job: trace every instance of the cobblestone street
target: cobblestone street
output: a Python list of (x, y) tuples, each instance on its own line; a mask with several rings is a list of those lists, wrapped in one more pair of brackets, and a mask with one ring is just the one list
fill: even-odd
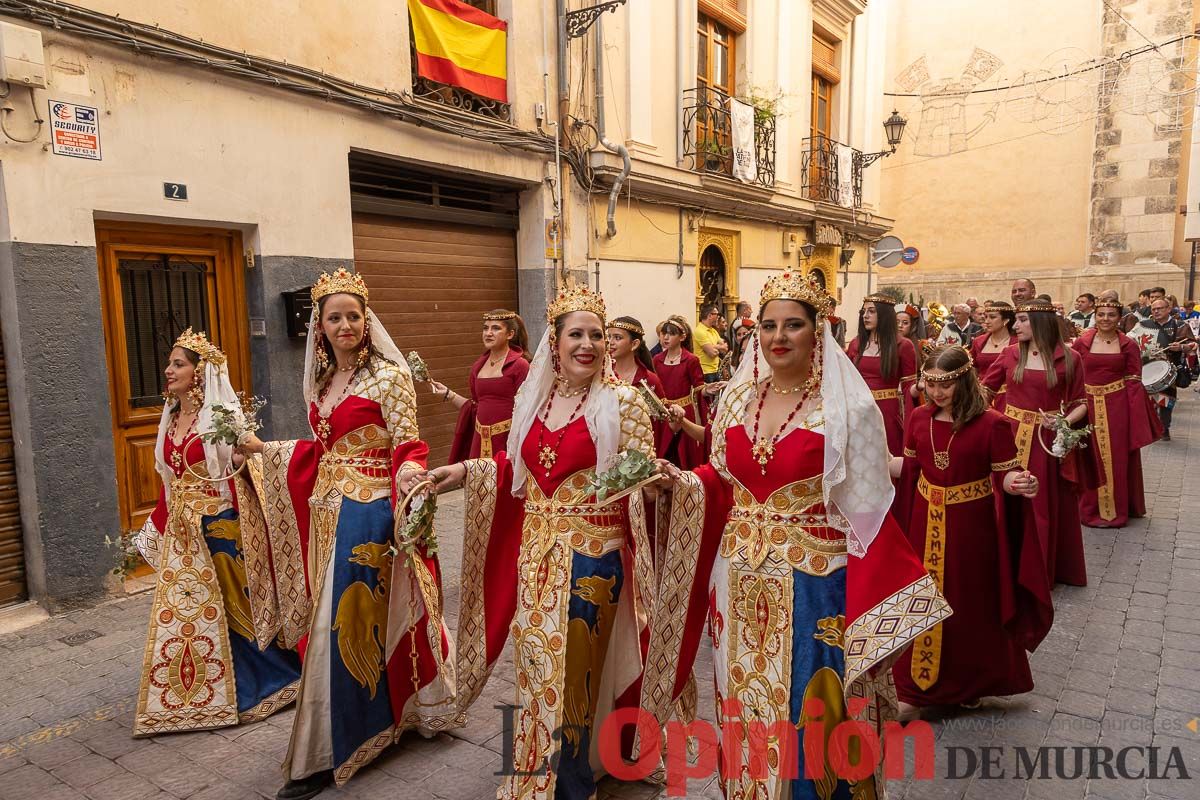
[[(892, 782), (892, 797), (927, 798), (1196, 798), (1200, 784), (1193, 780), (1076, 779), (1014, 780), (1013, 746), (1157, 747), (1160, 772), (1175, 746), (1189, 775), (1200, 772), (1200, 735), (1195, 730), (1200, 709), (1200, 498), (1190, 477), (1200, 472), (1200, 441), (1191, 449), (1200, 403), (1190, 391), (1176, 412), (1175, 441), (1152, 445), (1144, 454), (1150, 517), (1117, 531), (1087, 530), (1089, 587), (1057, 589), (1055, 628), (1033, 658), (1036, 688), (1032, 694), (1007, 700), (987, 699), (980, 709), (934, 723), (938, 742), (935, 781)], [(253, 726), (138, 740), (130, 732), (150, 597), (145, 593), (55, 618), (0, 637), (0, 799), (6, 800), (141, 800), (145, 798), (190, 798), (197, 800), (273, 797), (281, 782), (279, 766), (287, 747), (291, 709)], [(501, 704), (513, 698), (510, 660), (503, 658), (465, 729), (429, 741), (409, 734), (341, 790), (328, 790), (322, 797), (430, 799), (493, 798), (502, 760)], [(461, 507), (457, 496), (444, 498), (439, 514), (449, 617), (456, 616)], [(949, 747), (978, 749), (983, 746), (1005, 746), (998, 763), (1008, 777), (989, 781), (977, 776), (947, 779)], [(651, 798), (662, 793), (659, 787), (605, 781), (601, 798)], [(689, 797), (720, 797), (712, 779), (691, 785)], [(1129, 767), (1135, 771), (1147, 763), (1144, 755), (1133, 755)], [(701, 691), (701, 710), (711, 709), (711, 692)], [(710, 666), (701, 663), (701, 687)]]

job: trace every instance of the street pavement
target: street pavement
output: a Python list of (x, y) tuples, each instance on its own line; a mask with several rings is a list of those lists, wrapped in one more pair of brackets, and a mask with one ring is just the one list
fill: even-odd
[[(1036, 688), (1031, 694), (1007, 699), (987, 698), (979, 709), (933, 720), (936, 764), (934, 780), (893, 780), (889, 796), (917, 800), (948, 798), (1107, 798), (1200, 798), (1200, 620), (1200, 446), (1200, 400), (1187, 391), (1175, 414), (1174, 442), (1154, 444), (1143, 453), (1150, 516), (1118, 531), (1085, 530), (1089, 587), (1057, 589), (1055, 627), (1032, 659)], [(0, 635), (0, 800), (141, 800), (145, 798), (211, 800), (272, 797), (282, 782), (279, 766), (285, 754), (293, 713), (290, 709), (256, 725), (135, 740), (130, 733), (150, 600), (144, 592)], [(494, 797), (502, 761), (502, 705), (514, 699), (511, 657), (504, 655), (464, 729), (429, 740), (410, 733), (342, 788), (327, 790), (321, 798), (387, 798), (391, 800), (468, 800)], [(443, 497), (438, 513), (448, 618), (457, 618), (462, 509), (460, 495)], [(1181, 761), (1189, 779), (1169, 767), (1165, 779), (1107, 777), (1102, 767), (1072, 780), (1075, 753), (1103, 757), (1103, 749), (1126, 754), (1125, 774), (1146, 768), (1149, 748), (1157, 748), (1157, 771)], [(600, 800), (636, 800), (661, 796), (661, 786), (604, 780)], [(950, 752), (957, 754), (958, 775), (966, 773), (967, 752), (978, 757), (992, 747), (998, 778), (981, 778), (981, 766), (963, 777), (948, 777)], [(1050, 767), (1047, 779), (1016, 778), (1021, 752), (1038, 759), (1038, 748), (1065, 748), (1040, 751)], [(703, 716), (711, 717), (711, 660), (703, 652), (698, 672)], [(689, 781), (688, 797), (720, 798), (712, 778)], [(1053, 769), (1055, 752), (1063, 754), (1065, 772)]]

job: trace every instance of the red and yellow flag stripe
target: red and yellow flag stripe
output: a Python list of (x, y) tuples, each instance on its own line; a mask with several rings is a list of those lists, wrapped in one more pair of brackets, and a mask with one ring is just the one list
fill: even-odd
[(459, 87), (478, 95), (501, 102), (507, 102), (507, 23), (458, 0), (408, 0), (417, 63), (416, 67), (418, 75), (437, 82)]

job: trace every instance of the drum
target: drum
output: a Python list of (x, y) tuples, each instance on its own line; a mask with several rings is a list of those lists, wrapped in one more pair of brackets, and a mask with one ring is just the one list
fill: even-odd
[(1142, 369), (1141, 380), (1147, 391), (1151, 394), (1161, 393), (1174, 385), (1177, 372), (1175, 365), (1168, 361), (1155, 360), (1145, 363)]

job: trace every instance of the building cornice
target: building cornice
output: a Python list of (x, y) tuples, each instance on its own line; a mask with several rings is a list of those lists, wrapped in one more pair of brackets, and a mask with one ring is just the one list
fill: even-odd
[(813, 5), (814, 18), (830, 23), (837, 30), (843, 30), (851, 24), (856, 17), (866, 12), (867, 8), (867, 0), (814, 0)]

